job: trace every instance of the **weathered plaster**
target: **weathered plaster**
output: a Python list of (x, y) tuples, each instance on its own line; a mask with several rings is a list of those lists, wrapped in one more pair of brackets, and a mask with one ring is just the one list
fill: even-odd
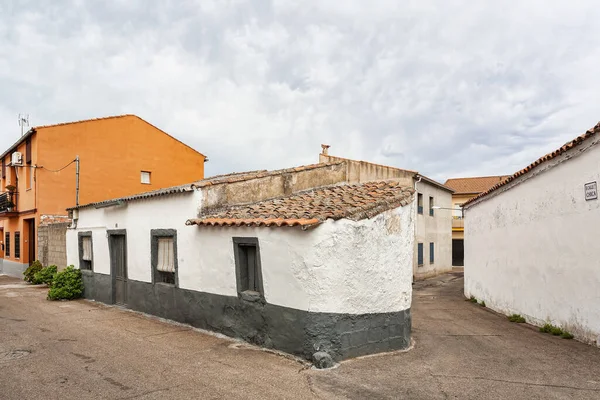
[(569, 330), (581, 340), (600, 343), (600, 253), (597, 241), (600, 222), (600, 200), (584, 201), (584, 183), (600, 180), (599, 164), (600, 148), (584, 146), (550, 161), (494, 193), (467, 207), (465, 222), (465, 294), (485, 301), (488, 307), (507, 314), (518, 313), (534, 324), (549, 322)]

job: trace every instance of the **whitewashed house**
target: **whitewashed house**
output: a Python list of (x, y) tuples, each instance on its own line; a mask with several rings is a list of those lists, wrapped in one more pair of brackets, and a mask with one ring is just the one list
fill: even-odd
[(345, 163), (333, 162), (275, 171), (261, 171), (217, 177), (192, 184), (71, 208), (74, 223), (67, 235), (67, 262), (83, 270), (86, 298), (126, 307), (224, 334), (308, 358), (318, 351), (326, 351), (336, 360), (367, 354), (406, 348), (410, 343), (413, 247), (414, 243), (414, 189), (392, 180), (350, 184), (346, 182)]
[(521, 314), (530, 323), (537, 325), (552, 323), (574, 334), (580, 340), (600, 345), (600, 247), (597, 242), (600, 235), (600, 203), (596, 187), (600, 179), (600, 123), (593, 128), (555, 151), (544, 156), (522, 170), (478, 196), (465, 203), (465, 295), (485, 301), (487, 307), (506, 314)]

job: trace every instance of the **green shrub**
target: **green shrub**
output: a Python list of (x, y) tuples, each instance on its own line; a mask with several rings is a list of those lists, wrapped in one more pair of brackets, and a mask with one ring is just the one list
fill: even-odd
[(524, 323), (526, 322), (525, 318), (520, 315), (521, 314), (513, 314), (508, 317), (508, 318), (510, 322), (520, 323)]
[(550, 333), (555, 336), (559, 336), (563, 334), (563, 332), (561, 328), (554, 326), (551, 330), (551, 332)]
[(36, 284), (46, 284), (50, 285), (52, 283), (54, 275), (57, 273), (57, 266), (53, 265), (44, 268), (38, 272), (34, 275), (33, 283)]
[(83, 284), (81, 271), (70, 266), (64, 270), (55, 274), (53, 281), (52, 281), (48, 295), (48, 299), (53, 300), (58, 300), (65, 299), (69, 300), (78, 298), (82, 296), (84, 287)]
[(539, 328), (540, 332), (547, 333), (551, 333), (554, 326), (548, 323), (543, 326)]
[(476, 298), (473, 296), (472, 295), (469, 299), (469, 301), (473, 303), (477, 303), (478, 302)]
[(482, 300), (480, 303), (480, 304), (482, 307), (486, 307), (486, 305), (485, 301)]
[(563, 331), (562, 335), (560, 336), (564, 339), (573, 339), (574, 337), (574, 335), (566, 331)]
[(42, 265), (39, 260), (35, 260), (23, 273), (24, 277), (24, 281), (32, 283), (34, 281), (34, 277), (36, 273), (42, 270)]

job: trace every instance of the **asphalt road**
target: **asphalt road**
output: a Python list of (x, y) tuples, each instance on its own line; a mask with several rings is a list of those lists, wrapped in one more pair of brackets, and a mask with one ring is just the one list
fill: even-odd
[(182, 325), (173, 324), (117, 308), (82, 300), (70, 302), (52, 302), (45, 300), (47, 289), (25, 285), (14, 279), (0, 276), (0, 399), (246, 399), (250, 398), (287, 399), (501, 399), (600, 399), (600, 349), (571, 340), (566, 340), (539, 333), (533, 326), (509, 323), (507, 319), (462, 299), (462, 275), (454, 274), (415, 284), (413, 304), (413, 330), (414, 346), (410, 351), (346, 361), (334, 370), (316, 371), (295, 359), (267, 352), (227, 339), (206, 334)]

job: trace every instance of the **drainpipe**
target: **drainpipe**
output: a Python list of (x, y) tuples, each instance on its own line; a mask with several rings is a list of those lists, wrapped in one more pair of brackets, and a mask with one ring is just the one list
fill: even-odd
[[(417, 244), (417, 232), (418, 212), (417, 208), (418, 208), (418, 203), (416, 208), (415, 206), (413, 216), (414, 214), (414, 234), (415, 244)], [(414, 185), (415, 195), (415, 202), (419, 203), (418, 202), (418, 199), (417, 184), (421, 182), (422, 178), (421, 176), (417, 174), (418, 180), (416, 180)], [(414, 269), (414, 253), (413, 254), (413, 284), (414, 282), (414, 275), (416, 271)], [(413, 246), (413, 253), (415, 249), (414, 244)]]
[(79, 156), (77, 155), (75, 160), (76, 166), (76, 207), (79, 206), (79, 183), (80, 167), (80, 163)]

